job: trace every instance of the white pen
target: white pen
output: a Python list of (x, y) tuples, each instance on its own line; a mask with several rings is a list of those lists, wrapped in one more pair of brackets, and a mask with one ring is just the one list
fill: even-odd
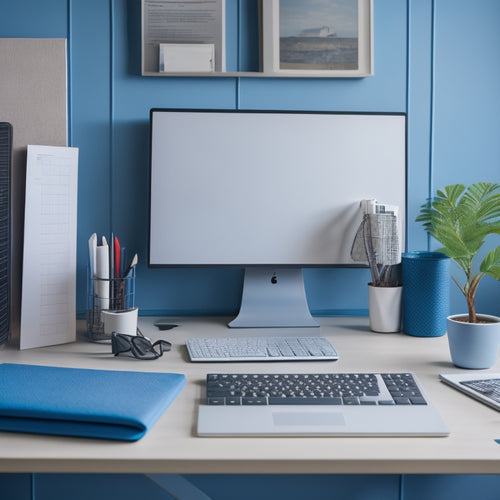
[(103, 235), (102, 240), (102, 245), (96, 247), (96, 269), (95, 274), (97, 282), (97, 289), (98, 303), (100, 307), (100, 310), (109, 308), (109, 248), (105, 237)]
[(89, 239), (88, 243), (89, 249), (89, 270), (90, 276), (93, 280), (96, 267), (96, 253), (97, 241), (97, 237), (96, 233), (93, 233)]
[(138, 257), (137, 252), (133, 257), (133, 258), (124, 275), (126, 277), (128, 277), (132, 269), (137, 265), (138, 261)]

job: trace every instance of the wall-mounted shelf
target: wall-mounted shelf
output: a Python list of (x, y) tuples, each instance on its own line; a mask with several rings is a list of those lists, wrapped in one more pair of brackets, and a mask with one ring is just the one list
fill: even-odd
[[(254, 71), (256, 72), (244, 71), (212, 72), (168, 72), (144, 71), (141, 76), (152, 77), (208, 77), (212, 78), (217, 77), (235, 78), (239, 77), (270, 78), (268, 77), (279, 78), (318, 78), (333, 77), (330, 75), (326, 75), (322, 72), (294, 73), (280, 72), (278, 73)], [(350, 78), (353, 76), (347, 75), (335, 75), (336, 78)], [(373, 74), (358, 74), (357, 77), (365, 77), (370, 76)]]
[[(373, 75), (373, 0), (358, 0), (347, 15), (347, 22), (341, 20), (337, 13), (330, 8), (316, 11), (304, 0), (304, 19), (317, 17), (313, 27), (309, 24), (295, 25), (288, 13), (286, 0), (219, 0), (202, 4), (193, 0), (142, 0), (142, 76), (155, 77), (226, 77), (359, 78)], [(159, 44), (213, 44), (215, 56), (213, 61), (214, 71), (183, 71), (186, 64), (179, 53), (176, 61), (161, 59)], [(203, 70), (208, 62), (206, 57), (203, 63)], [(186, 62), (197, 64), (195, 59)]]

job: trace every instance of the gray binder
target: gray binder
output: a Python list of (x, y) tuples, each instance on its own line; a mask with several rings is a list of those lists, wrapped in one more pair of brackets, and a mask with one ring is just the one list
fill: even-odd
[(0, 344), (6, 343), (9, 338), (11, 327), (11, 315), (10, 311), (11, 295), (11, 254), (10, 250), (11, 232), (11, 170), (12, 148), (12, 127), (10, 123), (4, 122), (0, 122)]

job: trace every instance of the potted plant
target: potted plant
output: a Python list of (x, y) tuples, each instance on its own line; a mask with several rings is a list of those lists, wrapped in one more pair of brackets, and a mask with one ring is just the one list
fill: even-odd
[(397, 216), (393, 213), (365, 213), (362, 222), (356, 236), (351, 253), (353, 260), (368, 263), (370, 269), (372, 281), (368, 284), (369, 324), (372, 331), (383, 333), (398, 332), (401, 328), (401, 312), (402, 288), (397, 275), (399, 265), (401, 261), (400, 242)]
[(476, 312), (475, 300), (478, 287), (486, 274), (500, 281), (500, 246), (493, 249), (478, 263), (478, 254), (484, 243), (487, 236), (500, 233), (500, 184), (481, 182), (466, 187), (461, 184), (450, 185), (437, 191), (437, 195), (422, 206), (416, 222), (422, 222), (427, 232), (444, 246), (439, 250), (456, 262), (466, 276), (462, 283), (452, 276), (465, 298), (468, 310), (467, 314), (454, 315), (447, 318), (448, 336), (452, 361), (459, 367), (477, 369), (490, 368), (497, 360), (500, 344), (500, 318)]

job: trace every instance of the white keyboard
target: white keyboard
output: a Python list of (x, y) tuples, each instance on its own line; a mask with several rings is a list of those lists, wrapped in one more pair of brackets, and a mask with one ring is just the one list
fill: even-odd
[(194, 337), (186, 339), (186, 344), (191, 361), (197, 362), (270, 361), (299, 361), (338, 360), (338, 354), (332, 345), (327, 339), (320, 337), (248, 337), (202, 338)]

